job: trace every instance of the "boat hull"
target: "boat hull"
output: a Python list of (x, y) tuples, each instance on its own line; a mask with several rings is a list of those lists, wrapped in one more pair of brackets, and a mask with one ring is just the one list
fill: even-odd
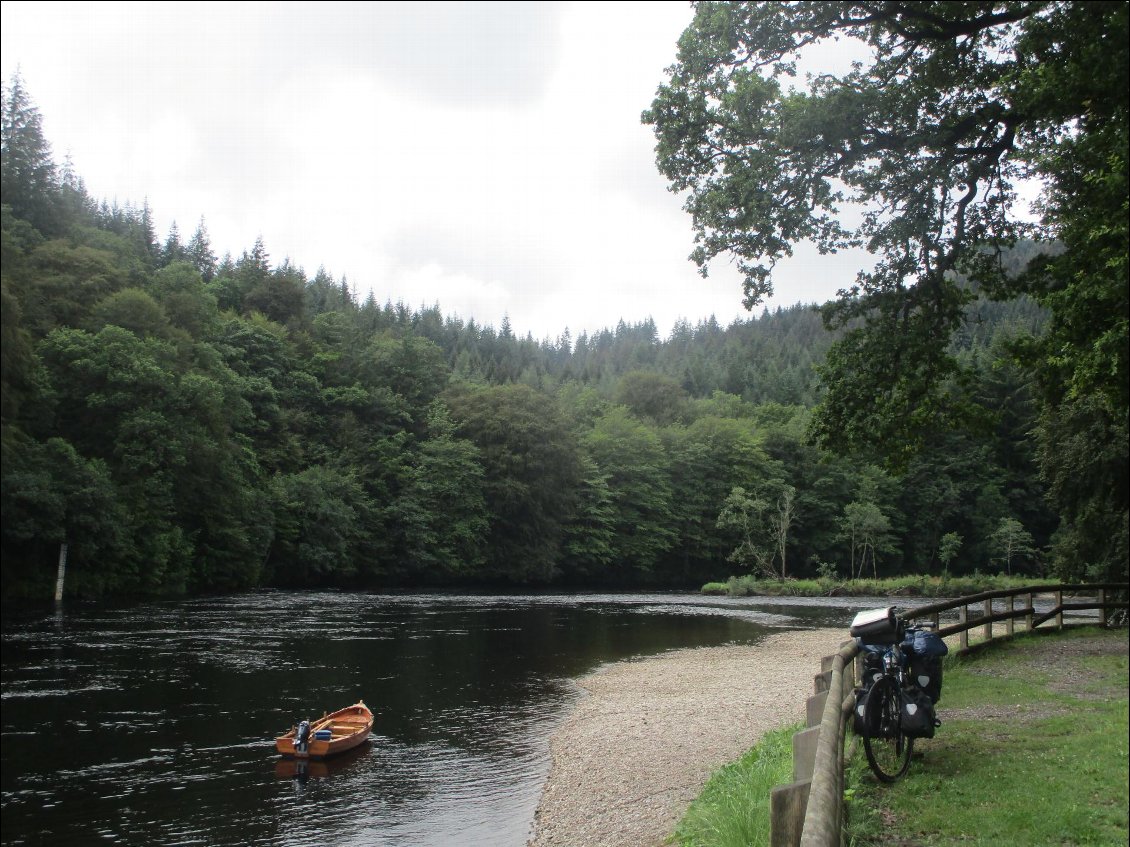
[[(311, 721), (309, 740), (304, 751), (295, 748), (297, 726), (276, 740), (276, 749), (283, 757), (318, 760), (344, 753), (357, 747), (368, 739), (373, 725), (373, 714), (363, 702), (358, 703)], [(331, 736), (328, 740), (314, 737), (319, 730), (330, 730)]]

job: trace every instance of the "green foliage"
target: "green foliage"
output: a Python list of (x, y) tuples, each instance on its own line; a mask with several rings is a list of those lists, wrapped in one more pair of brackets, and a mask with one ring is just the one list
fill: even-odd
[(791, 782), (793, 773), (792, 736), (803, 727), (799, 724), (767, 732), (742, 758), (716, 771), (678, 823), (673, 840), (682, 847), (744, 847), (770, 844), (769, 794), (774, 787)]
[(482, 461), (482, 488), (489, 519), (484, 575), (526, 581), (548, 581), (557, 574), (565, 531), (576, 510), (576, 493), (582, 473), (578, 445), (553, 400), (524, 385), (456, 389), (446, 397), (456, 427), (455, 434), (475, 445)]
[(624, 375), (619, 381), (616, 396), (616, 401), (629, 409), (636, 416), (659, 425), (668, 425), (681, 418), (686, 402), (686, 391), (673, 379), (654, 372), (633, 371)]
[(995, 548), (1000, 560), (1004, 562), (1007, 573), (1011, 575), (1014, 559), (1019, 558), (1028, 559), (1035, 556), (1038, 552), (1033, 546), (1033, 540), (1031, 534), (1025, 530), (1022, 523), (1013, 518), (1006, 517), (1001, 519), (989, 540), (991, 545)]
[(879, 506), (872, 502), (853, 501), (844, 506), (844, 514), (841, 524), (843, 537), (851, 542), (851, 573), (853, 577), (861, 577), (870, 558), (873, 578), (878, 578), (877, 565), (879, 553), (889, 553), (894, 551), (890, 519), (883, 512)]
[(735, 532), (739, 538), (738, 546), (728, 555), (728, 560), (761, 576), (779, 576), (773, 565), (775, 546), (771, 533), (772, 505), (766, 497), (752, 494), (737, 485), (724, 500), (717, 521), (719, 528)]
[(1059, 508), (1063, 519), (1054, 539), (1051, 553), (1053, 569), (1063, 578), (1126, 579), (1130, 545), (1128, 529), (1130, 458), (1126, 415), (1119, 417), (1101, 397), (1091, 397), (1067, 402), (1044, 410), (1037, 431), (1042, 473), (1049, 486), (1050, 498)]
[(949, 532), (942, 536), (939, 545), (938, 554), (938, 558), (947, 574), (951, 562), (955, 559), (959, 552), (963, 541), (962, 536), (955, 532)]
[(584, 448), (606, 479), (612, 513), (610, 546), (613, 566), (625, 575), (652, 570), (659, 558), (672, 544), (675, 536), (671, 528), (672, 494), (668, 457), (658, 433), (651, 426), (634, 418), (622, 407), (614, 407), (596, 421), (584, 440)]
[[(1130, 12), (1126, 3), (929, 3), (701, 2), (679, 42), (677, 59), (643, 119), (656, 130), (658, 168), (686, 198), (697, 245), (691, 257), (705, 274), (712, 259), (729, 252), (743, 274), (747, 307), (772, 294), (774, 265), (804, 241), (826, 252), (861, 246), (875, 256), (823, 311), (828, 328), (844, 331), (819, 368), (826, 392), (814, 418), (813, 433), (824, 445), (880, 458), (900, 471), (948, 430), (963, 429), (980, 438), (997, 422), (977, 396), (978, 368), (951, 343), (967, 331), (970, 306), (979, 294), (1001, 301), (1027, 294), (1050, 314), (1042, 335), (1019, 335), (1008, 344), (1036, 385), (1048, 425), (1087, 409), (1103, 408), (1114, 423), (1101, 447), (1124, 455), (1125, 434), (1114, 432), (1130, 413), (1128, 365), (1128, 114), (1130, 110)], [(813, 73), (802, 86), (794, 80), (800, 52), (835, 41), (856, 46), (861, 58), (844, 74)], [(1087, 516), (1119, 534), (1126, 515), (1125, 485), (1111, 487), (1102, 473), (1084, 479), (1102, 501)], [(1125, 544), (1090, 554), (1095, 568), (1126, 574)], [(1041, 184), (1040, 221), (1032, 223), (1018, 187), (1023, 179)], [(1008, 252), (1027, 236), (1038, 243), (1019, 264)], [(1063, 460), (1043, 455), (1047, 478), (1062, 479)], [(1056, 509), (1070, 513), (1072, 501), (1055, 499)]]
[(422, 444), (408, 476), (408, 481), (400, 508), (405, 517), (402, 525), (407, 569), (428, 579), (475, 576), (479, 574), (485, 561), (485, 543), (489, 520), (483, 488), (483, 470), (478, 449), (472, 442), (456, 437), (446, 409), (440, 403), (434, 403), (429, 422), (430, 438)]
[(297, 474), (280, 475), (272, 481), (272, 494), (275, 534), (270, 550), (267, 577), (272, 583), (291, 586), (326, 585), (346, 580), (356, 575), (358, 563), (364, 553), (363, 542), (373, 508), (361, 486), (348, 474), (329, 468), (313, 466)]
[(5, 205), (10, 206), (13, 214), (26, 221), (41, 233), (51, 234), (59, 228), (59, 194), (55, 167), (50, 148), (43, 131), (42, 117), (30, 97), (18, 70), (4, 87), (0, 108), (0, 164), (0, 190)]
[[(312, 280), (287, 261), (274, 266), (261, 239), (238, 257), (216, 261), (203, 219), (187, 244), (175, 228), (159, 240), (150, 207), (93, 202), (68, 166), (24, 205), (9, 203), (7, 181), (0, 220), (2, 243), (2, 587), (3, 597), (49, 597), (59, 543), (70, 544), (73, 577), (67, 592), (84, 596), (238, 590), (261, 585), (316, 586), (472, 583), (693, 586), (719, 576), (738, 544), (767, 571), (803, 578), (779, 582), (782, 591), (823, 592), (850, 572), (904, 573), (906, 590), (932, 590), (941, 571), (958, 576), (994, 567), (994, 532), (1005, 518), (1015, 519), (1061, 575), (1115, 576), (1126, 571), (1126, 419), (1098, 376), (1111, 352), (1105, 340), (1058, 394), (1012, 359), (1051, 356), (1040, 333), (1061, 332), (1054, 293), (1070, 283), (1058, 253), (1025, 242), (998, 256), (1007, 276), (946, 289), (945, 309), (961, 311), (960, 331), (946, 344), (925, 332), (926, 305), (898, 324), (897, 304), (859, 294), (908, 339), (857, 333), (867, 322), (853, 319), (828, 333), (817, 310), (800, 305), (722, 327), (716, 320), (677, 323), (665, 339), (651, 320), (544, 342), (426, 309), (356, 298), (348, 282), (320, 269)], [(837, 454), (807, 438), (832, 418), (813, 413), (821, 394), (858, 409), (881, 408), (911, 429), (898, 474), (878, 469), (879, 456)], [(935, 358), (928, 366), (949, 379), (941, 393), (902, 407), (888, 397), (876, 361), (899, 366), (915, 349)], [(746, 75), (738, 99), (781, 95), (785, 118), (818, 123), (818, 106)], [(980, 426), (967, 434), (939, 434), (931, 419), (960, 409)], [(1016, 285), (1037, 288), (1033, 296), (999, 304), (972, 295)], [(699, 5), (718, 27), (743, 7)], [(3, 150), (6, 179), (19, 177), (16, 141)], [(1092, 162), (1092, 152), (1060, 137), (1062, 155)], [(1074, 368), (1058, 335), (1059, 363), (1047, 375)], [(21, 143), (49, 160), (49, 149), (26, 134)], [(1054, 208), (1066, 229), (1071, 210), (1065, 199)], [(739, 491), (758, 508), (728, 501)], [(800, 4), (806, 14), (841, 15)]]
[(837, 579), (834, 567), (827, 563), (817, 567), (819, 579), (791, 579), (759, 578), (753, 575), (731, 577), (724, 583), (708, 583), (701, 588), (702, 593), (722, 593), (735, 597), (758, 596), (832, 596), (887, 597), (911, 596), (934, 597), (952, 597), (1043, 584), (1047, 580), (1001, 575), (996, 576), (976, 574), (960, 577), (938, 576), (930, 577), (913, 575), (875, 579)]
[[(946, 661), (943, 725), (935, 738), (915, 744), (922, 754), (904, 780), (893, 786), (879, 786), (862, 767), (848, 769), (848, 826), (851, 843), (865, 845), (906, 841), (934, 844), (1121, 844), (1127, 838), (1127, 667), (1124, 632), (1083, 629), (1066, 635), (1020, 638), (957, 661)], [(1069, 642), (1087, 640), (1084, 651)], [(1003, 713), (1008, 718), (977, 715)], [(944, 712), (958, 710), (951, 719)]]

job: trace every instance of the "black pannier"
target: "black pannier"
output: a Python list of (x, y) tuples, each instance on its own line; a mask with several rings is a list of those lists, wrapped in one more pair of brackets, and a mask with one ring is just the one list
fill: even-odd
[(863, 717), (869, 688), (860, 687), (855, 689), (855, 706), (853, 712), (853, 720), (852, 729), (856, 736), (863, 736), (865, 726)]
[(909, 658), (908, 681), (920, 689), (935, 703), (939, 702), (942, 688), (942, 661), (940, 657), (932, 656), (920, 656), (913, 653)]
[(932, 701), (923, 690), (915, 688), (905, 688), (901, 691), (900, 714), (900, 726), (903, 734), (910, 738), (933, 738), (935, 734), (935, 729), (939, 725)]
[(942, 657), (948, 653), (948, 647), (940, 636), (934, 631), (925, 629), (912, 629), (907, 631), (902, 647), (908, 658), (907, 681), (925, 692), (935, 704), (939, 701), (942, 688)]
[(861, 669), (860, 680), (860, 687), (855, 689), (856, 701), (853, 723), (853, 730), (858, 735), (863, 735), (863, 710), (867, 695), (876, 680), (882, 676), (884, 672), (883, 657), (887, 647), (866, 645), (861, 645), (860, 656)]
[(860, 685), (865, 689), (869, 689), (874, 681), (884, 674), (884, 655), (886, 648), (880, 646), (862, 645), (860, 651), (860, 656), (862, 668), (860, 681)]

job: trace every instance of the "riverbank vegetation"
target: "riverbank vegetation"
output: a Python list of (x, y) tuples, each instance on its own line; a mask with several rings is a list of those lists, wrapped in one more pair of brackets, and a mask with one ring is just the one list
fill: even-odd
[[(1126, 844), (1128, 825), (1128, 663), (1125, 631), (1086, 627), (1063, 633), (1038, 633), (995, 642), (966, 656), (947, 656), (939, 715), (944, 722), (934, 739), (916, 741), (916, 755), (907, 777), (891, 786), (874, 779), (859, 747), (847, 764), (847, 843), (860, 847), (910, 843), (935, 845), (980, 844)], [(682, 847), (721, 847), (769, 844), (769, 797), (772, 787), (793, 782), (792, 737), (799, 725), (769, 733), (741, 759), (717, 770), (676, 827), (674, 841)]]
[[(67, 592), (80, 597), (244, 590), (260, 586), (357, 588), (395, 585), (697, 586), (731, 572), (822, 580), (991, 573), (1125, 579), (1127, 564), (1125, 97), (1126, 86), (1093, 79), (1091, 62), (1074, 100), (1032, 91), (1024, 115), (1043, 115), (1028, 135), (1052, 140), (1020, 163), (1048, 179), (1047, 218), (1039, 228), (976, 231), (979, 242), (960, 244), (916, 286), (877, 277), (822, 311), (802, 304), (722, 326), (713, 320), (677, 323), (665, 337), (652, 320), (538, 341), (503, 319), (498, 327), (388, 301), (341, 276), (273, 260), (262, 238), (236, 256), (214, 254), (203, 216), (192, 230), (157, 233), (149, 204), (122, 206), (89, 196), (75, 167), (54, 160), (41, 116), (18, 73), (5, 85), (2, 114), (3, 364), (1, 596), (49, 599), (62, 544), (69, 553)], [(736, 40), (716, 35), (759, 18), (758, 26), (803, 26), (783, 4), (736, 6), (704, 3), (679, 47), (702, 58)], [(674, 155), (699, 122), (681, 123), (688, 73), (663, 89), (647, 120), (656, 124), (661, 170), (678, 184), (678, 168), (699, 158)], [(1124, 5), (1057, 4), (1042, 33), (1105, 33), (1112, 44), (1126, 44)], [(1080, 56), (1052, 50), (1064, 75), (1079, 74)], [(904, 86), (880, 86), (868, 101), (878, 108)], [(915, 267), (919, 259), (889, 254), (884, 268)], [(946, 172), (942, 197), (963, 179)], [(974, 260), (991, 244), (992, 269)], [(932, 292), (915, 304), (900, 298), (918, 290)], [(797, 138), (842, 137), (805, 129)], [(1104, 74), (1124, 67), (1104, 56)], [(908, 87), (920, 115), (921, 88)]]
[(893, 786), (878, 784), (859, 754), (848, 773), (848, 818), (851, 843), (862, 847), (911, 842), (935, 845), (1058, 844), (1125, 844), (1128, 836), (1128, 705), (1126, 631), (1083, 628), (1063, 634), (1033, 634), (994, 644), (967, 656), (948, 657), (939, 715), (944, 722), (934, 739), (916, 741), (916, 756), (907, 777)]
[(756, 847), (770, 844), (770, 808), (767, 800), (773, 787), (792, 782), (793, 770), (792, 735), (804, 727), (799, 724), (769, 732), (739, 760), (723, 767), (713, 774), (700, 794), (681, 818), (674, 835), (674, 842), (682, 847)]
[(731, 578), (725, 582), (706, 583), (701, 590), (704, 594), (740, 597), (751, 596), (840, 596), (885, 597), (911, 596), (920, 597), (957, 597), (995, 590), (1013, 589), (1047, 582), (1037, 578), (1001, 575), (988, 576), (975, 573), (959, 577), (920, 574), (882, 579), (839, 580), (826, 575), (815, 579), (800, 579), (786, 580), (759, 578), (749, 575)]

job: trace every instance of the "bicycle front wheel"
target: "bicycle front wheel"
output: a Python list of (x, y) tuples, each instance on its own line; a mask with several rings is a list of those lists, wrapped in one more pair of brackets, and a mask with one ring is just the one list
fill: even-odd
[(863, 713), (864, 732), (863, 739), (865, 752), (869, 766), (878, 779), (891, 784), (904, 776), (909, 767), (914, 739), (906, 737), (901, 731), (899, 686), (894, 678), (885, 676), (875, 681), (868, 694)]

